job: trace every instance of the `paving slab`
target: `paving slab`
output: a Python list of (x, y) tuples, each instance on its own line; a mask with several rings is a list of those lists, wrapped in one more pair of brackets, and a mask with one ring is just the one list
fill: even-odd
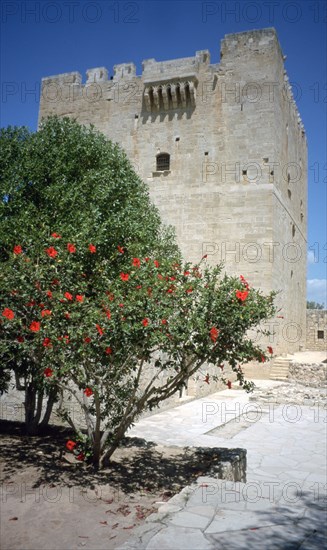
[[(222, 549), (281, 550), (305, 550), (327, 548), (327, 524), (326, 427), (326, 410), (321, 407), (310, 407), (291, 404), (269, 404), (256, 403), (243, 392), (225, 390), (140, 421), (130, 430), (130, 435), (146, 438), (157, 443), (184, 446), (242, 448), (247, 450), (247, 478), (245, 483), (228, 481), (210, 477), (201, 477), (193, 484), (159, 508), (158, 513), (147, 518), (147, 524), (120, 550), (218, 550)], [(281, 382), (265, 380), (256, 381), (256, 385), (264, 389), (278, 386)]]

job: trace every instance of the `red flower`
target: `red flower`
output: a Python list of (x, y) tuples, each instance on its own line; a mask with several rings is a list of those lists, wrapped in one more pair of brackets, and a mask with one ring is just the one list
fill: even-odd
[(263, 354), (260, 359), (260, 363), (261, 361), (262, 363), (266, 362), (266, 358)]
[(219, 330), (215, 327), (212, 327), (210, 330), (210, 336), (211, 340), (215, 343), (219, 334)]
[(70, 314), (67, 312), (65, 312), (64, 316), (68, 321), (71, 317)]
[(229, 380), (228, 379), (227, 384), (227, 385), (230, 390), (232, 386), (232, 382)]
[(18, 255), (22, 253), (22, 247), (19, 245), (15, 245), (13, 249), (13, 253), (16, 255)]
[(273, 353), (273, 348), (270, 346), (267, 347), (269, 353), (272, 355)]
[(125, 273), (121, 272), (123, 273), (120, 273), (120, 276), (121, 280), (127, 282), (129, 278), (129, 274)]
[(28, 307), (32, 307), (37, 304), (36, 303), (34, 300), (33, 300), (29, 301), (26, 305)]
[(55, 232), (51, 234), (52, 237), (58, 239), (62, 238), (61, 237), (61, 235), (57, 233), (55, 233)]
[(184, 271), (184, 276), (186, 276), (190, 275), (190, 271)]
[(158, 274), (157, 278), (160, 280), (163, 280), (163, 278), (162, 274)]
[(142, 321), (142, 325), (145, 327), (148, 326), (149, 322), (148, 318), (144, 318)]
[(102, 336), (104, 334), (104, 330), (102, 329), (100, 325), (96, 324), (96, 328), (100, 336)]
[(40, 322), (36, 321), (32, 321), (32, 324), (31, 322), (29, 329), (30, 327), (30, 330), (34, 332), (38, 332), (39, 331), (41, 326)]
[(21, 343), (24, 342), (24, 337), (23, 336), (19, 336), (16, 338), (17, 342)]
[(52, 347), (51, 339), (49, 338), (45, 338), (43, 341), (42, 345), (45, 347), (49, 347), (48, 348)]
[(242, 283), (246, 286), (247, 289), (249, 286), (248, 282), (246, 280), (243, 275), (240, 275), (240, 279)]
[(105, 314), (108, 319), (112, 318), (111, 317), (111, 313), (109, 309), (104, 309)]
[(156, 268), (158, 268), (160, 264), (159, 263), (157, 260), (154, 260), (154, 264)]
[(236, 294), (237, 299), (238, 299), (243, 302), (247, 299), (248, 295), (249, 294), (247, 290), (243, 291), (238, 290), (235, 294)]
[(51, 299), (53, 296), (52, 292), (49, 290), (46, 292), (47, 297), (49, 297)]
[(58, 252), (55, 248), (51, 246), (46, 249), (45, 250), (46, 254), (50, 257), (55, 258), (58, 254)]
[(92, 253), (96, 253), (96, 246), (92, 244), (89, 244), (88, 248), (91, 254)]
[(206, 254), (202, 256), (202, 259), (206, 259), (207, 258), (207, 254)]
[(50, 368), (46, 368), (44, 371), (44, 375), (47, 377), (51, 377), (53, 374), (53, 370)]
[(68, 440), (66, 443), (66, 447), (69, 451), (73, 451), (76, 446), (76, 442), (72, 441), (73, 440)]
[(145, 259), (146, 262), (149, 262), (150, 260), (149, 256), (148, 258), (147, 256)]
[(76, 460), (83, 461), (85, 458), (85, 456), (83, 452), (79, 453), (76, 457)]
[(106, 291), (106, 293), (108, 297), (109, 300), (112, 301), (114, 300), (114, 296), (113, 293), (112, 293), (108, 291)]
[(118, 247), (117, 247), (119, 252), (122, 254), (124, 254), (124, 248), (118, 245)]
[(68, 344), (70, 342), (69, 335), (66, 335), (58, 337), (59, 342), (60, 341), (65, 340), (65, 343)]
[(119, 307), (123, 308), (124, 306), (124, 304), (123, 303), (119, 303)]
[(89, 343), (91, 342), (91, 338), (89, 337), (85, 337), (84, 340), (84, 342), (88, 344)]
[(71, 293), (67, 292), (64, 294), (65, 298), (69, 301), (72, 301), (73, 299), (73, 297)]
[(60, 283), (58, 279), (54, 279), (52, 282), (52, 285), (59, 285), (59, 283)]
[(93, 395), (93, 392), (91, 388), (87, 387), (88, 388), (85, 388), (84, 393), (87, 397), (91, 397), (89, 396)]
[(138, 289), (138, 290), (142, 288), (142, 285), (138, 285), (137, 284), (136, 289)]
[(40, 303), (39, 306), (42, 311), (45, 307), (46, 306), (42, 303)]
[(187, 289), (186, 292), (187, 293), (191, 293), (193, 290), (193, 288), (191, 287)]
[(133, 265), (135, 267), (140, 267), (141, 263), (139, 258), (133, 258), (132, 266)]
[(105, 353), (109, 355), (110, 354), (112, 354), (112, 348), (111, 348), (108, 346), (107, 348), (106, 346)]
[(15, 315), (13, 311), (11, 309), (7, 308), (5, 308), (2, 313), (2, 316), (6, 317), (9, 321), (10, 320), (14, 319)]
[(162, 319), (161, 322), (161, 324), (166, 325), (167, 324), (167, 320), (166, 319)]
[(74, 253), (76, 252), (76, 248), (74, 244), (70, 243), (67, 244), (67, 249), (69, 253)]
[(172, 287), (168, 289), (167, 292), (168, 293), (170, 294), (173, 293), (175, 288), (173, 287)]
[(210, 383), (209, 380), (210, 377), (209, 374), (206, 374), (205, 378), (204, 379), (204, 383), (205, 381), (208, 385)]
[(77, 300), (75, 301), (82, 303), (84, 300), (84, 296), (82, 295), (76, 295), (75, 299)]
[(47, 309), (43, 309), (41, 313), (42, 318), (43, 317), (46, 316), (50, 316), (52, 312), (51, 310)]

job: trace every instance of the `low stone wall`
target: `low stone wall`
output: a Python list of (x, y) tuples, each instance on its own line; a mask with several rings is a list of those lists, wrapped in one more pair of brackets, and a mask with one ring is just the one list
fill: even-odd
[(297, 383), (308, 387), (312, 387), (321, 388), (327, 386), (327, 364), (321, 363), (314, 363), (310, 364), (291, 362), (289, 368), (288, 381)]
[[(221, 372), (218, 368), (212, 365), (205, 365), (199, 372), (188, 380), (187, 388), (183, 388), (181, 392), (177, 392), (168, 399), (160, 403), (159, 408), (155, 408), (151, 411), (144, 411), (140, 417), (143, 418), (177, 406), (189, 401), (203, 397), (226, 388), (225, 384), (220, 381), (214, 381), (213, 377)], [(25, 418), (24, 401), (24, 392), (16, 390), (13, 378), (9, 392), (0, 396), (0, 419), (12, 421), (24, 422)], [(75, 425), (82, 429), (86, 428), (85, 416), (79, 405), (69, 392), (64, 392), (63, 407), (70, 412), (69, 413)], [(63, 421), (58, 413), (59, 408), (59, 403), (55, 403), (50, 420), (50, 424), (68, 426), (67, 422)], [(235, 375), (229, 366), (226, 366), (223, 373), (226, 378), (235, 381)], [(144, 386), (150, 379), (151, 372), (143, 381)], [(209, 374), (209, 383), (205, 382), (206, 374)]]

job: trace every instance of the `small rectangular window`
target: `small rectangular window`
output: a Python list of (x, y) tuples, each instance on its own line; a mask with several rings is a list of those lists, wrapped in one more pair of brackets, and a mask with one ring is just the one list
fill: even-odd
[(158, 155), (157, 154), (156, 163), (156, 170), (159, 171), (168, 171), (170, 168), (170, 155), (165, 153), (163, 153)]
[(317, 333), (317, 338), (320, 339), (324, 339), (324, 331), (322, 330), (318, 330)]

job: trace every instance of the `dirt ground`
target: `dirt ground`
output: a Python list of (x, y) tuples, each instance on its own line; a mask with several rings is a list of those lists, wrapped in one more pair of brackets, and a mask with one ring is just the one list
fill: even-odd
[(27, 437), (23, 435), (21, 423), (0, 421), (1, 513), (1, 534), (0, 545), (3, 550), (84, 550), (116, 549), (131, 536), (136, 527), (145, 522), (146, 517), (157, 510), (158, 506), (169, 499), (200, 475), (209, 475), (213, 457), (198, 449), (183, 449), (175, 447), (160, 447), (136, 438), (127, 438), (113, 456), (110, 467), (97, 472), (83, 463), (75, 461), (70, 453), (62, 453), (66, 442), (72, 435), (69, 430), (51, 426), (43, 436)]

